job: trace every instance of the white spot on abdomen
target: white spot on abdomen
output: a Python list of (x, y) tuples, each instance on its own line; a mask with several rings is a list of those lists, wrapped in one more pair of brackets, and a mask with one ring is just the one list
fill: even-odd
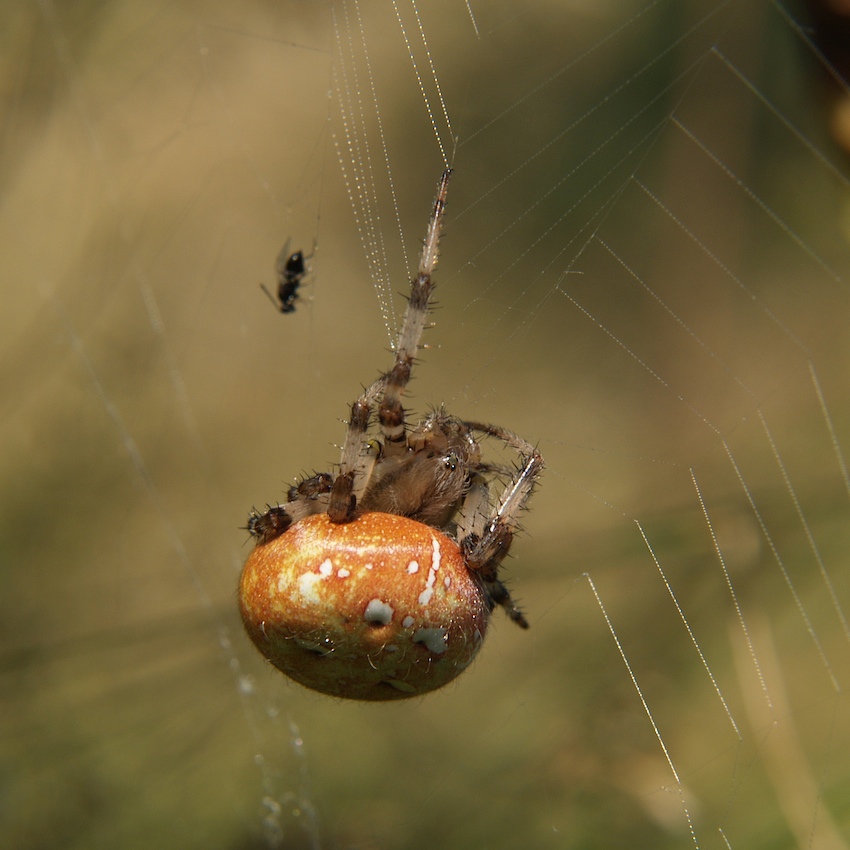
[[(321, 598), (317, 590), (318, 583), (329, 577), (333, 571), (333, 565), (330, 559), (326, 559), (319, 567), (317, 572), (310, 572), (302, 574), (298, 579), (298, 588), (301, 595), (308, 603), (316, 605), (321, 603)], [(280, 592), (284, 593), (284, 577), (282, 576), (278, 583)]]
[(418, 600), (420, 605), (424, 606), (428, 604), (433, 596), (436, 577), (436, 573), (439, 568), (441, 561), (441, 553), (439, 541), (436, 537), (432, 537), (432, 561), (426, 582), (425, 588), (419, 596)]
[(441, 562), (441, 551), (439, 542), (436, 537), (432, 537), (432, 569), (436, 571), (439, 567)]
[(370, 601), (367, 606), (364, 613), (364, 619), (368, 622), (373, 624), (386, 625), (391, 622), (394, 610), (390, 605), (376, 598)]
[(431, 652), (435, 654), (444, 654), (447, 650), (447, 629), (434, 627), (432, 628), (422, 628), (417, 630), (412, 637), (413, 642), (421, 643)]
[(301, 595), (307, 602), (317, 605), (321, 602), (321, 598), (318, 592), (317, 586), (324, 578), (324, 576), (312, 572), (305, 573), (298, 578), (298, 588)]

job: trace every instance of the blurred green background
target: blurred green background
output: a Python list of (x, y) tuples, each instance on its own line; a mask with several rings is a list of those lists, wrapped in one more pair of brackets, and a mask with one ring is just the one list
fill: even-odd
[[(419, 8), (427, 53), (411, 5), (298, 3), (44, 3), (5, 6), (1, 33), (3, 309), (0, 313), (2, 654), (0, 841), (3, 847), (569, 848), (838, 848), (850, 845), (850, 736), (848, 634), (850, 507), (840, 448), (850, 445), (847, 159), (829, 133), (840, 103), (809, 44), (802, 11), (760, 2), (430, 3)], [(391, 706), (337, 702), (302, 690), (266, 666), (241, 632), (234, 590), (248, 546), (243, 526), (249, 507), (280, 499), (295, 476), (333, 464), (350, 400), (389, 363), (388, 347), (443, 162), (397, 13), (456, 172), (451, 189), (434, 326), (410, 391), (416, 413), (442, 402), (458, 416), (495, 421), (539, 442), (548, 467), (505, 571), (533, 626), (524, 634), (499, 617), (474, 668), (441, 693)], [(285, 240), (316, 256), (296, 314), (279, 316), (260, 291)], [(607, 625), (611, 623), (670, 757), (668, 761)], [(363, 250), (370, 225), (386, 235), (387, 263)], [(428, 61), (433, 62), (452, 124), (445, 128)], [(361, 207), (360, 185), (375, 196)]]

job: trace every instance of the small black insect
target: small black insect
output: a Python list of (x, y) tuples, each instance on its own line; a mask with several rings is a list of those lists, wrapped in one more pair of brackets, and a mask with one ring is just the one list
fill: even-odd
[(283, 314), (295, 312), (295, 301), (299, 299), (298, 290), (308, 271), (306, 263), (307, 258), (301, 250), (290, 254), (288, 241), (278, 256), (275, 267), (278, 281), (277, 294), (276, 299), (264, 284), (260, 284), (263, 290), (278, 310)]

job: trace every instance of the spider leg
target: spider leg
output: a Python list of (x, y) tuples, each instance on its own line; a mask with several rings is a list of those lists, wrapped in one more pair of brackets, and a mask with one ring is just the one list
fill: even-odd
[[(490, 513), (489, 488), (486, 480), (480, 473), (472, 476), (469, 488), (458, 511), (457, 526), (457, 536), (466, 556), (476, 550), (486, 529)], [(492, 606), (501, 605), (511, 619), (523, 628), (528, 628), (529, 624), (518, 607), (513, 601), (507, 588), (497, 577), (499, 565), (509, 550), (512, 535), (507, 533), (502, 536), (501, 544), (494, 555), (477, 571), (490, 600)]]
[(401, 400), (405, 388), (410, 379), (412, 368), (427, 318), (430, 300), (435, 286), (432, 275), (437, 264), (448, 185), (452, 169), (446, 169), (440, 180), (419, 263), (418, 272), (411, 282), (411, 290), (400, 333), (395, 346), (395, 363), (386, 376), (386, 388), (379, 407), (378, 416), (384, 440), (385, 454), (389, 456), (403, 452), (405, 448), (406, 428), (405, 413)]
[(263, 514), (252, 508), (249, 514), (248, 522), (245, 527), (258, 544), (265, 544), (277, 538), (287, 530), (294, 520), (290, 512), (282, 505), (271, 506), (267, 505), (267, 509)]
[(521, 464), (513, 473), (500, 498), (499, 503), (491, 518), (484, 537), (495, 532), (497, 525), (504, 525), (512, 529), (517, 527), (519, 513), (524, 507), (544, 467), (544, 462), (541, 454), (531, 443), (513, 432), (496, 425), (471, 421), (463, 422), (469, 429), (495, 437), (516, 451), (520, 456)]
[(335, 523), (345, 523), (354, 519), (356, 503), (355, 480), (360, 472), (366, 480), (358, 483), (356, 491), (361, 493), (369, 479), (365, 474), (375, 462), (362, 450), (368, 430), (371, 413), (377, 398), (384, 389), (386, 382), (386, 376), (381, 376), (362, 393), (352, 405), (340, 461), (340, 471), (333, 484), (328, 511), (329, 518)]
[[(391, 370), (374, 382), (353, 404), (340, 463), (340, 472), (334, 483), (328, 510), (329, 519), (335, 523), (349, 522), (355, 517), (358, 492), (362, 494), (368, 481), (368, 472), (374, 464), (374, 457), (363, 451), (372, 410), (378, 395), (382, 396), (377, 412), (384, 441), (382, 451), (385, 456), (398, 455), (406, 450), (406, 433), (405, 412), (401, 402), (401, 397), (409, 379), (427, 317), (429, 304), (434, 285), (431, 275), (436, 266), (448, 185), (451, 170), (447, 168), (440, 180), (419, 263), (418, 273), (411, 282), (411, 291), (401, 330), (395, 346), (395, 363)], [(355, 483), (358, 473), (365, 480)]]
[(497, 604), (502, 606), (511, 620), (524, 629), (529, 629), (529, 624), (522, 612), (512, 599), (508, 590), (504, 584), (498, 580), (487, 582), (484, 583), (492, 601)]
[(320, 513), (328, 508), (328, 494), (332, 489), (333, 477), (326, 473), (320, 473), (303, 480), (297, 485), (289, 489), (287, 505), (268, 506), (264, 514), (252, 509), (246, 528), (259, 544), (265, 544), (281, 535), (294, 523), (312, 514)]
[[(511, 598), (507, 588), (498, 578), (498, 568), (509, 552), (518, 523), (519, 515), (526, 503), (543, 468), (543, 458), (532, 444), (507, 429), (483, 423), (465, 421), (465, 425), (472, 430), (491, 435), (517, 451), (522, 461), (505, 487), (495, 508), (483, 521), (473, 521), (470, 533), (460, 535), (460, 543), (468, 568), (479, 574), (493, 602), (505, 608), (510, 618), (523, 628), (528, 628), (528, 622)], [(464, 529), (463, 524), (459, 523), (459, 530)]]
[(484, 531), (485, 525), (490, 512), (489, 487), (485, 478), (478, 473), (471, 476), (468, 488), (458, 509), (456, 521), (457, 537), (460, 542), (473, 535), (480, 538)]

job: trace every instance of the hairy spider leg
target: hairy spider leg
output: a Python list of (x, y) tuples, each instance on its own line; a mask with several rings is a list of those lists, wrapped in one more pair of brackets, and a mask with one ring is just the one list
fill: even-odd
[(265, 512), (261, 514), (254, 509), (250, 511), (247, 531), (261, 543), (267, 543), (284, 533), (292, 524), (314, 514), (326, 512), (328, 505), (328, 495), (332, 489), (333, 479), (328, 473), (318, 473), (289, 488), (287, 505), (267, 505)]
[(365, 489), (374, 460), (362, 451), (374, 404), (386, 385), (386, 376), (381, 376), (358, 397), (352, 405), (340, 462), (340, 471), (334, 483), (328, 508), (329, 519), (334, 523), (346, 522), (353, 518), (357, 497)]
[[(470, 519), (458, 523), (459, 540), (468, 568), (479, 573), (494, 604), (504, 607), (509, 617), (524, 629), (530, 625), (512, 599), (508, 590), (498, 578), (498, 568), (510, 550), (520, 513), (524, 508), (543, 469), (544, 463), (542, 456), (531, 443), (508, 429), (485, 423), (465, 421), (465, 425), (472, 430), (495, 437), (517, 451), (521, 459), (521, 464), (505, 487), (494, 511), (481, 520), (481, 504), (472, 507)], [(477, 485), (474, 481), (471, 493), (480, 502), (480, 493), (474, 493)]]
[(419, 262), (418, 272), (411, 282), (411, 290), (401, 329), (395, 347), (395, 362), (391, 370), (381, 377), (354, 402), (340, 464), (340, 471), (334, 484), (328, 514), (333, 523), (342, 523), (354, 520), (356, 504), (355, 488), (361, 494), (368, 481), (354, 482), (359, 469), (363, 468), (362, 449), (375, 399), (382, 392), (378, 415), (382, 434), (384, 438), (383, 451), (385, 456), (402, 453), (405, 449), (406, 431), (405, 411), (400, 400), (409, 380), (421, 337), (426, 324), (429, 304), (434, 287), (432, 273), (437, 265), (447, 192), (451, 169), (447, 169), (441, 176)]
[(387, 385), (380, 404), (378, 416), (384, 440), (384, 453), (388, 456), (401, 453), (405, 447), (406, 429), (405, 412), (400, 399), (409, 380), (421, 337), (426, 324), (429, 304), (435, 285), (432, 274), (437, 264), (449, 178), (452, 170), (448, 169), (441, 176), (419, 263), (418, 273), (411, 282), (411, 289), (402, 327), (395, 348), (395, 364), (387, 375)]
[(468, 550), (470, 569), (485, 570), (501, 547), (498, 539), (506, 532), (511, 533), (517, 527), (519, 514), (524, 507), (543, 469), (544, 461), (538, 450), (528, 441), (511, 431), (502, 427), (481, 422), (465, 421), (465, 425), (472, 430), (495, 437), (518, 452), (522, 463), (504, 489), (496, 509), (488, 518), (484, 528), (474, 546)]

